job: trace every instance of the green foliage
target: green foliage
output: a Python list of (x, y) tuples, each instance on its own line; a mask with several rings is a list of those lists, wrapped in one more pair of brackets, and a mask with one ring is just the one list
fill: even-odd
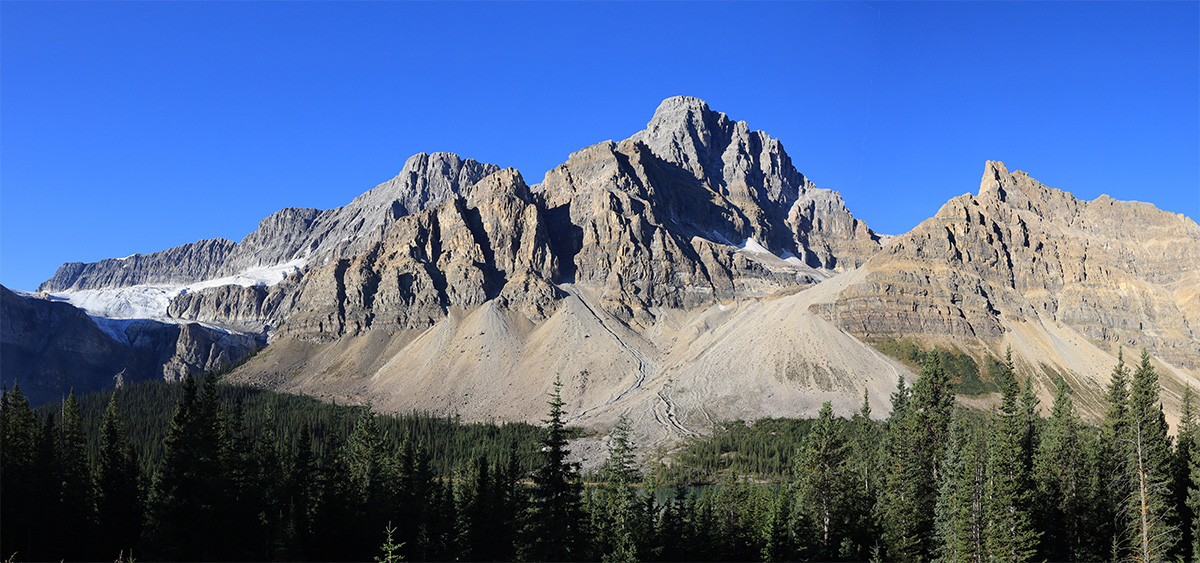
[(547, 561), (566, 561), (586, 558), (582, 535), (582, 486), (577, 463), (566, 461), (569, 454), (561, 393), (562, 381), (556, 378), (553, 393), (549, 402), (550, 408), (549, 418), (543, 421), (547, 426), (542, 449), (544, 456), (542, 465), (533, 473), (533, 487), (530, 492), (529, 507), (520, 553), (521, 559)]
[(778, 483), (787, 479), (794, 464), (793, 457), (812, 426), (812, 420), (763, 418), (751, 423), (740, 421), (725, 422), (716, 426), (711, 434), (687, 443), (669, 466), (654, 467), (655, 481), (662, 486), (672, 486), (719, 483), (725, 474), (752, 475), (756, 478)]
[(1010, 350), (1001, 379), (1003, 398), (990, 438), (991, 450), (988, 457), (987, 474), (990, 486), (985, 497), (985, 513), (989, 522), (985, 539), (985, 544), (989, 553), (1006, 561), (1028, 561), (1036, 554), (1040, 533), (1034, 528), (1033, 513), (1033, 491), (1030, 471), (1032, 463), (1032, 427), (1036, 404), (1028, 386), (1023, 394), (1013, 371)]
[(1178, 536), (1178, 532), (1173, 523), (1172, 482), (1168, 470), (1170, 466), (1170, 445), (1167, 426), (1159, 397), (1160, 388), (1157, 374), (1151, 364), (1149, 354), (1143, 349), (1140, 363), (1133, 376), (1130, 389), (1128, 425), (1125, 437), (1127, 455), (1126, 476), (1130, 484), (1131, 494), (1126, 503), (1126, 520), (1134, 561), (1148, 562), (1165, 561)]
[(1118, 558), (1151, 561), (1188, 558), (1186, 528), (1194, 531), (1200, 469), (1191, 393), (1186, 393), (1177, 448), (1167, 438), (1157, 376), (1145, 353), (1134, 375), (1120, 361), (1114, 370), (1105, 422), (1098, 429), (1082, 422), (1062, 379), (1047, 421), (1040, 420), (1029, 380), (1019, 385), (1008, 361), (995, 377), (1005, 394), (997, 412), (955, 409), (951, 378), (938, 351), (925, 355), (920, 377), (912, 388), (900, 381), (887, 422), (872, 422), (869, 398), (850, 419), (837, 418), (827, 402), (814, 420), (771, 419), (726, 424), (687, 445), (669, 470), (709, 484), (694, 489), (639, 493), (635, 449), (625, 420), (614, 431), (598, 485), (585, 492), (569, 455), (561, 386), (556, 384), (545, 426), (460, 424), (456, 419), (376, 415), (368, 407), (325, 406), (309, 399), (221, 385), (214, 378), (128, 387), (33, 411), (17, 387), (0, 395), (0, 551), (30, 560), (123, 558), (135, 551), (151, 560), (459, 560), (747, 561), (752, 560), (1094, 560)]
[[(407, 440), (425, 444), (433, 471), (440, 475), (447, 475), (481, 455), (494, 459), (507, 457), (510, 443), (516, 442), (519, 464), (523, 470), (532, 470), (538, 462), (542, 429), (523, 423), (463, 423), (456, 417), (437, 417), (414, 412), (408, 414), (380, 416), (377, 423), (388, 448), (398, 448)], [(226, 385), (218, 382), (215, 388), (220, 404), (232, 404), (240, 401), (242, 405), (244, 430), (248, 439), (255, 440), (262, 434), (269, 410), (282, 448), (289, 453), (296, 451), (301, 431), (309, 430), (314, 455), (318, 458), (331, 454), (331, 445), (347, 441), (358, 418), (359, 407), (326, 403), (307, 396), (279, 393), (241, 385)], [(100, 451), (100, 429), (103, 415), (112, 394), (117, 396), (125, 418), (124, 432), (144, 472), (151, 473), (164, 459), (164, 442), (174, 410), (163, 405), (176, 405), (183, 396), (183, 382), (150, 381), (78, 397), (89, 458), (94, 460)], [(38, 408), (37, 413), (43, 416), (61, 411), (60, 403), (49, 403)], [(569, 438), (578, 435), (578, 429), (567, 428)]]
[(951, 380), (954, 393), (971, 396), (983, 395), (1000, 391), (997, 381), (1001, 374), (1004, 364), (991, 355), (985, 356), (984, 364), (980, 366), (973, 357), (959, 351), (936, 346), (933, 350), (924, 350), (912, 339), (877, 338), (868, 340), (875, 348), (916, 370), (920, 369), (934, 352), (939, 353), (939, 361)]
[(941, 466), (938, 498), (935, 507), (935, 527), (939, 545), (938, 554), (942, 561), (980, 561), (986, 558), (988, 553), (985, 545), (986, 533), (989, 522), (985, 509), (988, 487), (987, 472), (989, 456), (986, 446), (987, 429), (983, 423), (962, 415), (961, 410), (953, 417), (950, 430), (950, 440)]

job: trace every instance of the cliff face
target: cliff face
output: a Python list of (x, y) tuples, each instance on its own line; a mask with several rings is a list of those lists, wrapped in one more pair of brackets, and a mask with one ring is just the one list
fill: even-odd
[(1149, 204), (1117, 201), (1105, 196), (1089, 202), (1044, 185), (1020, 171), (1010, 173), (1002, 162), (987, 162), (978, 195), (964, 195), (948, 201), (935, 216), (896, 240), (866, 264), (867, 274), (843, 291), (835, 303), (821, 311), (853, 333), (867, 335), (923, 334), (990, 339), (1002, 338), (1011, 325), (1040, 317), (1069, 328), (1092, 340), (1136, 348), (1146, 347), (1159, 359), (1192, 369), (1200, 367), (1200, 300), (1200, 227), (1187, 217), (1161, 211)]
[(359, 253), (379, 240), (384, 229), (400, 217), (439, 205), (499, 168), (493, 165), (484, 164), (447, 153), (420, 154), (408, 159), (399, 175), (356, 198), (346, 206), (327, 210), (285, 208), (262, 220), (256, 230), (237, 243), (223, 239), (213, 239), (186, 244), (164, 251), (96, 262), (63, 264), (53, 277), (39, 286), (38, 291), (53, 292), (115, 288), (142, 285), (179, 285), (228, 276), (256, 268), (273, 266), (296, 260), (323, 263)]
[(878, 237), (847, 212), (836, 192), (819, 189), (796, 170), (780, 142), (712, 110), (700, 99), (680, 97), (663, 101), (645, 130), (620, 143), (604, 142), (572, 154), (566, 163), (550, 171), (535, 190), (558, 236), (555, 248), (569, 281), (602, 288), (601, 305), (624, 320), (647, 321), (647, 310), (654, 307), (693, 308), (736, 297), (767, 295), (778, 290), (816, 283), (838, 269), (857, 264), (879, 248)]
[(469, 418), (539, 420), (551, 381), (561, 376), (573, 422), (603, 428), (625, 414), (633, 417), (642, 443), (653, 444), (693, 435), (724, 419), (814, 414), (824, 400), (844, 414), (857, 408), (865, 391), (876, 412), (884, 413), (898, 377), (914, 375), (865, 344), (864, 337), (910, 337), (994, 356), (1012, 345), (1021, 373), (1036, 375), (1044, 392), (1058, 373), (1071, 382), (1082, 410), (1095, 414), (1118, 346), (1147, 347), (1163, 364), (1169, 410), (1183, 384), (1200, 384), (1200, 231), (1195, 222), (1137, 202), (1082, 201), (995, 162), (987, 163), (979, 192), (952, 199), (933, 217), (887, 244), (848, 211), (837, 192), (819, 188), (797, 171), (780, 142), (690, 97), (665, 99), (644, 129), (625, 140), (584, 147), (529, 187), (518, 172), (443, 153), (411, 157), (400, 175), (334, 210), (285, 209), (266, 218), (240, 244), (216, 239), (120, 260), (65, 265), (42, 288), (85, 305), (123, 299), (137, 303), (100, 309), (124, 316), (151, 310), (171, 324), (106, 320), (61, 322), (110, 336), (76, 338), (105, 348), (77, 354), (65, 344), (30, 343), (15, 335), (55, 338), (31, 321), (5, 333), (9, 358), (41, 357), (6, 367), (64, 386), (76, 364), (110, 379), (134, 360), (139, 376), (169, 377), (235, 360), (250, 349), (245, 339), (271, 342), (265, 350), (231, 376), (237, 380), (349, 402), (370, 401), (384, 409), (460, 413)]
[(308, 271), (297, 290), (298, 296), (279, 335), (325, 340), (378, 328), (390, 332), (427, 328), (454, 310), (470, 310), (493, 298), (540, 321), (560, 293), (552, 285), (558, 274), (558, 265), (549, 245), (548, 233), (540, 210), (533, 202), (528, 188), (515, 170), (507, 169), (492, 174), (473, 186), (467, 197), (457, 196), (437, 208), (404, 217), (389, 228), (381, 239), (363, 253)]
[(147, 320), (126, 320), (94, 319), (69, 304), (20, 296), (0, 285), (0, 370), (4, 375), (6, 385), (19, 384), (33, 404), (61, 399), (67, 391), (92, 392), (126, 383), (156, 379), (176, 379), (189, 373), (200, 372), (230, 365), (263, 344), (253, 337), (210, 328), (197, 324), (170, 324)]

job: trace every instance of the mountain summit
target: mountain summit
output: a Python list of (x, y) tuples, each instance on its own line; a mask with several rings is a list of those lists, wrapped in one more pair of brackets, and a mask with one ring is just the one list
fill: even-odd
[(1165, 366), (1166, 400), (1200, 371), (1199, 290), (1200, 230), (1193, 221), (1141, 204), (1101, 198), (1088, 203), (988, 161), (978, 192), (951, 199), (936, 215), (888, 243), (850, 213), (837, 192), (818, 187), (796, 169), (781, 142), (688, 96), (664, 99), (643, 131), (581, 149), (530, 186), (519, 172), (443, 153), (414, 155), (398, 176), (334, 210), (285, 209), (265, 219), (239, 243), (216, 239), (123, 259), (65, 265), (40, 288), (45, 298), (78, 304), (96, 318), (133, 315), (257, 336), (270, 344), (229, 376), (235, 380), (347, 402), (370, 402), (384, 409), (456, 413), (468, 418), (537, 420), (554, 377), (560, 377), (573, 423), (602, 428), (630, 416), (642, 443), (666, 443), (709, 430), (717, 420), (814, 414), (824, 400), (844, 414), (860, 406), (864, 391), (876, 413), (884, 413), (899, 376), (916, 377), (906, 365), (875, 350), (881, 341), (902, 339), (956, 349), (981, 361), (1013, 347), (1020, 367), (1047, 396), (1060, 377), (1078, 387), (1083, 408), (1094, 410), (1118, 346), (1148, 347)]

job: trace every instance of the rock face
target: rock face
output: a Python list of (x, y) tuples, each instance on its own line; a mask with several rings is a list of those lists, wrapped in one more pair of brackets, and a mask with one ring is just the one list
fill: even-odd
[(466, 196), (456, 196), (439, 207), (404, 217), (388, 228), (382, 240), (363, 253), (310, 271), (299, 285), (297, 302), (280, 334), (323, 341), (376, 328), (391, 332), (427, 328), (454, 310), (466, 311), (495, 298), (539, 321), (559, 293), (552, 285), (558, 274), (557, 261), (550, 248), (545, 222), (521, 176), (512, 168), (493, 173), (473, 186)]
[[(409, 158), (401, 174), (336, 210), (289, 209), (272, 214), (238, 244), (217, 239), (120, 260), (65, 265), (41, 289), (69, 293), (154, 284), (173, 324), (88, 319), (52, 303), (23, 301), (13, 312), (50, 306), (99, 348), (82, 356), (25, 317), (6, 312), (5, 373), (67, 373), (35, 367), (50, 361), (81, 362), (83, 373), (170, 377), (236, 359), (251, 349), (242, 339), (269, 339), (269, 347), (231, 375), (236, 380), (350, 402), (371, 401), (384, 409), (458, 413), (470, 418), (539, 420), (551, 382), (561, 376), (573, 422), (603, 429), (624, 414), (633, 417), (642, 444), (662, 443), (701, 433), (722, 419), (814, 414), (826, 399), (843, 415), (857, 408), (865, 391), (877, 413), (884, 413), (898, 377), (914, 375), (865, 344), (863, 337), (906, 336), (992, 355), (1011, 345), (1024, 373), (1042, 374), (1042, 390), (1051, 388), (1051, 372), (1070, 380), (1082, 410), (1094, 413), (1117, 346), (1146, 347), (1164, 363), (1167, 389), (1179, 390), (1200, 371), (1200, 231), (1195, 222), (1142, 204), (1101, 198), (1088, 203), (989, 161), (979, 193), (951, 199), (935, 216), (888, 244), (848, 211), (838, 193), (817, 187), (797, 170), (780, 142), (689, 97), (665, 99), (645, 129), (620, 142), (603, 142), (578, 151), (530, 187), (518, 172), (441, 153)], [(271, 269), (271, 283), (236, 284)], [(196, 321), (233, 330), (209, 330)], [(51, 344), (27, 341), (26, 332)]]
[(782, 289), (816, 283), (836, 269), (856, 264), (879, 248), (878, 237), (850, 215), (835, 192), (819, 189), (797, 171), (779, 141), (714, 111), (697, 98), (677, 97), (663, 101), (645, 130), (620, 143), (603, 142), (572, 154), (566, 163), (549, 172), (535, 190), (557, 235), (555, 249), (568, 281), (602, 287), (601, 305), (622, 319), (644, 322), (651, 307), (693, 308), (740, 296), (763, 296)]
[(0, 285), (0, 370), (4, 375), (6, 385), (19, 384), (34, 405), (60, 399), (69, 391), (90, 392), (126, 383), (158, 378), (172, 380), (187, 374), (230, 365), (262, 345), (254, 337), (208, 328), (198, 324), (168, 324), (148, 320), (124, 321), (92, 318), (70, 304), (20, 296)]
[[(1117, 201), (1105, 196), (1084, 202), (1065, 192), (1045, 186), (1022, 171), (1009, 172), (1003, 163), (988, 161), (977, 195), (968, 194), (951, 199), (931, 218), (896, 239), (868, 262), (835, 298), (812, 309), (852, 333), (861, 336), (908, 336), (971, 347), (976, 342), (997, 355), (1008, 345), (1039, 382), (1045, 402), (1050, 400), (1056, 373), (1097, 402), (1118, 348), (1126, 347), (1128, 356), (1145, 347), (1162, 364), (1167, 410), (1176, 409), (1183, 386), (1193, 384), (1200, 364), (1200, 226), (1185, 216), (1161, 211), (1147, 203)], [(1084, 407), (1103, 412), (1094, 403)]]
[(211, 239), (183, 245), (165, 251), (97, 262), (64, 264), (52, 278), (39, 286), (38, 291), (54, 292), (123, 287), (138, 285), (178, 285), (227, 276), (255, 268), (278, 265), (298, 259), (307, 259), (321, 263), (356, 254), (379, 240), (384, 229), (398, 218), (441, 204), (499, 168), (447, 153), (422, 154), (410, 157), (399, 175), (356, 198), (349, 205), (329, 210), (286, 208), (262, 220), (256, 230), (237, 243), (223, 239)]
[(142, 284), (181, 284), (213, 277), (236, 246), (234, 242), (224, 239), (209, 239), (182, 245), (164, 251), (143, 255), (137, 254), (124, 258), (103, 260), (93, 263), (67, 263), (60, 267), (53, 277), (39, 285), (38, 291), (61, 291), (73, 289), (95, 289), (132, 286)]

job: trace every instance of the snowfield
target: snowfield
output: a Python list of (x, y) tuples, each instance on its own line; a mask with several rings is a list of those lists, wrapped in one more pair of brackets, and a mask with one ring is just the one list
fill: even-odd
[(300, 272), (306, 265), (306, 259), (299, 259), (273, 266), (250, 269), (231, 276), (201, 281), (185, 285), (138, 285), (129, 287), (57, 292), (49, 294), (52, 299), (66, 302), (87, 312), (90, 316), (114, 319), (167, 319), (167, 310), (172, 298), (184, 293), (228, 285), (238, 285), (243, 287), (275, 285), (292, 273)]

